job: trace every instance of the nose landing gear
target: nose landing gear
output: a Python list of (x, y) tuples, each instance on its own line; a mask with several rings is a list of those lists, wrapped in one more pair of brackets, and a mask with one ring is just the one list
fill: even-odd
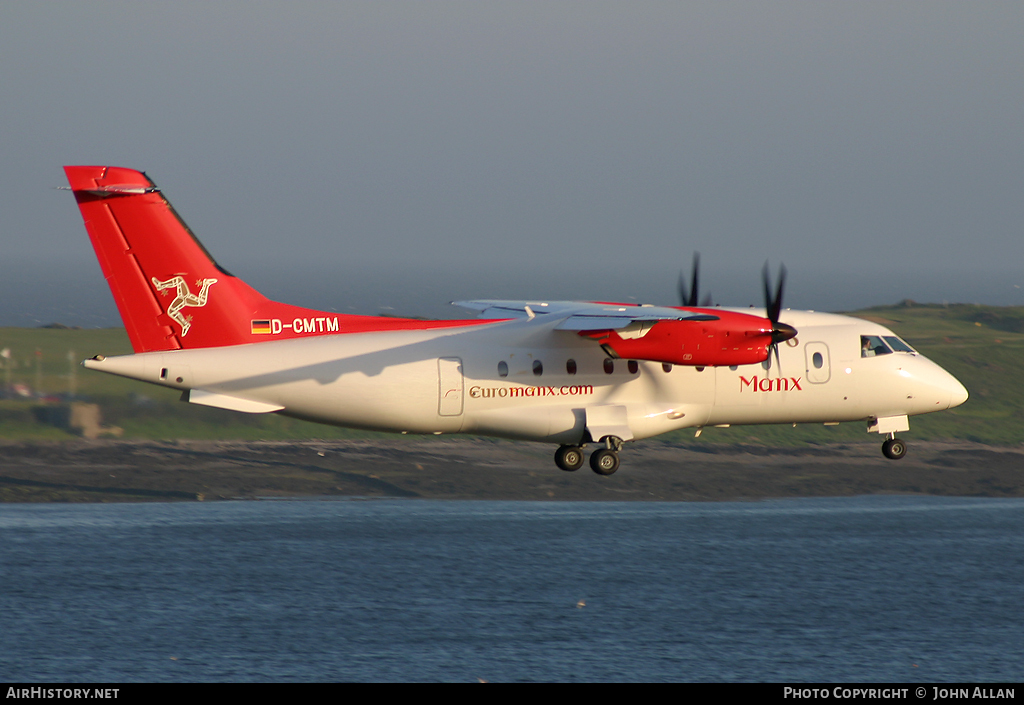
[(895, 438), (895, 434), (890, 434), (890, 436), (882, 445), (882, 452), (885, 457), (891, 459), (901, 459), (906, 454), (907, 448), (905, 442), (900, 439)]

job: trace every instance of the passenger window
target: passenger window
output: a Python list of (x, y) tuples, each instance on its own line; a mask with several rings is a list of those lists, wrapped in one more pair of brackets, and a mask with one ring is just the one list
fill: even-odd
[(566, 370), (569, 375), (575, 375), (577, 372), (577, 362), (573, 359), (568, 359), (566, 363)]
[(498, 373), (499, 377), (504, 378), (508, 376), (508, 364), (504, 361), (500, 361), (497, 366)]
[(629, 360), (627, 364), (628, 369), (631, 374), (637, 374), (639, 371), (638, 362), (634, 360)]
[(612, 374), (614, 371), (614, 361), (610, 358), (605, 358), (603, 364), (603, 369), (606, 374)]
[(813, 366), (817, 369), (822, 369), (824, 362), (822, 354), (819, 352), (815, 352), (812, 357), (812, 362)]
[(894, 351), (901, 352), (916, 353), (916, 351), (898, 337), (894, 336), (884, 336), (884, 339)]
[(543, 363), (539, 360), (535, 360), (532, 366), (533, 374), (536, 376), (541, 376), (543, 373)]
[(892, 352), (879, 336), (861, 336), (861, 357), (869, 357), (889, 354)]

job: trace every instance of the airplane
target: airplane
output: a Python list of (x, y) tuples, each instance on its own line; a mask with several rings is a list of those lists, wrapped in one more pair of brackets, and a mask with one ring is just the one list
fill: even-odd
[(612, 475), (619, 467), (619, 453), (626, 443), (677, 430), (745, 424), (826, 424), (860, 421), (885, 438), (882, 454), (891, 459), (903, 458), (907, 445), (895, 434), (909, 430), (909, 416), (953, 408), (967, 401), (968, 392), (959, 381), (882, 325), (838, 314), (782, 309), (784, 268), (773, 293), (767, 263), (764, 270), (764, 310), (698, 305), (698, 262), (695, 257), (690, 292), (680, 276), (681, 307), (592, 302), (480, 300), (452, 302), (478, 314), (469, 319), (431, 320), (340, 314), (297, 307), (268, 299), (218, 264), (184, 223), (156, 184), (143, 172), (112, 166), (65, 166), (65, 172), (135, 354), (85, 359), (84, 367), (182, 391), (183, 402), (255, 414), (271, 413), (345, 427), (416, 434), (474, 434), (556, 444), (555, 464), (570, 472), (583, 466), (586, 445), (595, 444), (589, 463), (598, 475)]

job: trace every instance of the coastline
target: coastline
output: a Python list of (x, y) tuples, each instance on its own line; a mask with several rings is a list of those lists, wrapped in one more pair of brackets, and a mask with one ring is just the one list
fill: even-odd
[(245, 500), (279, 498), (408, 498), (469, 500), (590, 501), (724, 501), (879, 494), (915, 494), (940, 496), (1023, 497), (1024, 489), (1024, 449), (958, 441), (908, 441), (911, 450), (901, 461), (886, 461), (873, 437), (860, 442), (780, 448), (755, 445), (722, 445), (645, 441), (627, 446), (620, 471), (609, 477), (597, 476), (586, 467), (574, 473), (560, 472), (551, 461), (554, 446), (474, 438), (400, 438), (392, 439), (301, 441), (165, 441), (77, 440), (62, 442), (0, 442), (0, 502), (104, 502)]

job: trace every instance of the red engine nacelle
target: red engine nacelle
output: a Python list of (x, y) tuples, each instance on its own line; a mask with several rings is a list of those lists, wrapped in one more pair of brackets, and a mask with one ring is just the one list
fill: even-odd
[(711, 309), (687, 309), (688, 313), (707, 314), (707, 320), (665, 320), (638, 322), (625, 329), (582, 331), (579, 335), (596, 340), (611, 357), (651, 361), (692, 366), (725, 366), (755, 364), (767, 359), (773, 338), (773, 326), (768, 318), (747, 314)]

